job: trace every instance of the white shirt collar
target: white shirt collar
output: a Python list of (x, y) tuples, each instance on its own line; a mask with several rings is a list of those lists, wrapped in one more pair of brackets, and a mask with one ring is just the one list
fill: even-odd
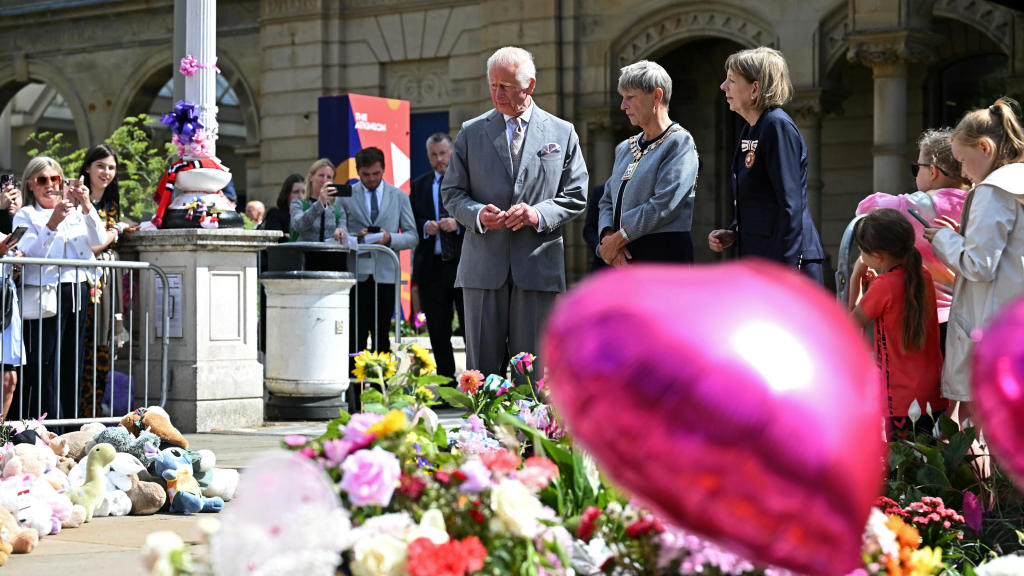
[[(532, 112), (534, 108), (534, 104), (531, 96), (530, 105), (519, 117), (521, 121), (524, 125), (529, 124), (532, 116)], [(503, 114), (506, 125), (513, 116)]]

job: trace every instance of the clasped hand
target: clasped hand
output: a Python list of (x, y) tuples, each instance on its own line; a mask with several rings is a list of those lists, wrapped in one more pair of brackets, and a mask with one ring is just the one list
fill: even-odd
[(607, 230), (603, 235), (600, 243), (598, 247), (598, 252), (603, 261), (609, 265), (618, 267), (625, 266), (632, 257), (630, 253), (626, 248), (628, 243), (622, 235), (613, 231)]
[(516, 232), (524, 226), (529, 226), (535, 228), (539, 225), (539, 214), (535, 208), (525, 203), (521, 203), (511, 206), (507, 211), (503, 211), (492, 204), (488, 204), (481, 210), (480, 217), (481, 224), (488, 230), (511, 229)]

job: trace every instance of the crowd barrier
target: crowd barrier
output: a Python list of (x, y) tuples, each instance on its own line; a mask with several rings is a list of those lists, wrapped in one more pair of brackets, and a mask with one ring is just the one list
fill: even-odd
[[(21, 327), (23, 343), (34, 355), (24, 354), (20, 365), (4, 365), (17, 374), (17, 384), (9, 407), (4, 405), (5, 398), (0, 395), (0, 410), (6, 411), (8, 420), (45, 418), (46, 426), (77, 426), (89, 422), (118, 423), (126, 412), (125, 407), (164, 405), (167, 399), (170, 322), (174, 308), (171, 304), (166, 274), (159, 267), (146, 262), (95, 260), (91, 261), (18, 257), (0, 258), (3, 282), (16, 290), (0, 290), (0, 312), (6, 309), (8, 298), (18, 298), (9, 325), (4, 324), (4, 336), (0, 340), (0, 357), (9, 358), (8, 347), (18, 345), (17, 338), (12, 338), (12, 332)], [(74, 269), (73, 278), (87, 280), (89, 300), (70, 303), (75, 317), (64, 322), (65, 298), (62, 289), (55, 290), (57, 303), (53, 321), (24, 319), (26, 286), (42, 284), (43, 266), (56, 266), (58, 279), (69, 269)], [(155, 289), (155, 277), (162, 283), (162, 317), (154, 319), (162, 323), (160, 342), (160, 375), (150, 377), (150, 338), (154, 313), (141, 307), (140, 289), (144, 280)], [(50, 413), (43, 404), (44, 379), (50, 371), (43, 371), (44, 341), (55, 336), (52, 368), (55, 397), (74, 406), (66, 412)], [(75, 365), (71, 378), (62, 378), (62, 342), (68, 329), (74, 329)], [(109, 372), (105, 378), (99, 368), (100, 347), (109, 346)], [(107, 291), (112, 305), (104, 306), (96, 295), (96, 289)], [(83, 401), (84, 383), (91, 376), (92, 392), (90, 401)], [(106, 319), (110, 337), (100, 342), (100, 327)], [(80, 316), (91, 314), (92, 321), (83, 323), (90, 328), (85, 332), (81, 331)], [(91, 362), (88, 358), (79, 365), (79, 360), (87, 350), (86, 342), (91, 342)], [(25, 389), (28, 381), (39, 383), (31, 390)], [(103, 278), (100, 287), (89, 280)], [(97, 393), (101, 388), (106, 392), (102, 397)], [(158, 378), (158, 386), (150, 386)]]

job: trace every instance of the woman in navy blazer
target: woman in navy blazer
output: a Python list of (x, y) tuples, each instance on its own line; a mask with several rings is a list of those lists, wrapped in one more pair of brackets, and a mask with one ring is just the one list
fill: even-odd
[(806, 193), (807, 151), (805, 142), (794, 122), (781, 108), (791, 97), (793, 91), (786, 62), (780, 52), (765, 46), (734, 53), (726, 61), (727, 78), (721, 85), (731, 110), (743, 117), (747, 124), (742, 131), (732, 165), (736, 219), (728, 229), (711, 231), (708, 238), (710, 248), (717, 253), (737, 242), (740, 256), (759, 256), (788, 265), (823, 283), (822, 261), (824, 256), (819, 236), (808, 210)]

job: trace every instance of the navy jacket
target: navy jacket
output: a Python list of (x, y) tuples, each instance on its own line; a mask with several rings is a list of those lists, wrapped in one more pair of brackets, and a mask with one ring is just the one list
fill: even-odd
[(759, 256), (797, 268), (802, 260), (820, 262), (824, 256), (820, 240), (807, 206), (806, 188), (807, 168), (807, 149), (803, 138), (792, 119), (780, 108), (772, 108), (765, 111), (754, 125), (743, 128), (733, 162), (733, 188), (736, 207), (736, 220), (733, 227), (738, 231), (738, 247), (740, 256)]

